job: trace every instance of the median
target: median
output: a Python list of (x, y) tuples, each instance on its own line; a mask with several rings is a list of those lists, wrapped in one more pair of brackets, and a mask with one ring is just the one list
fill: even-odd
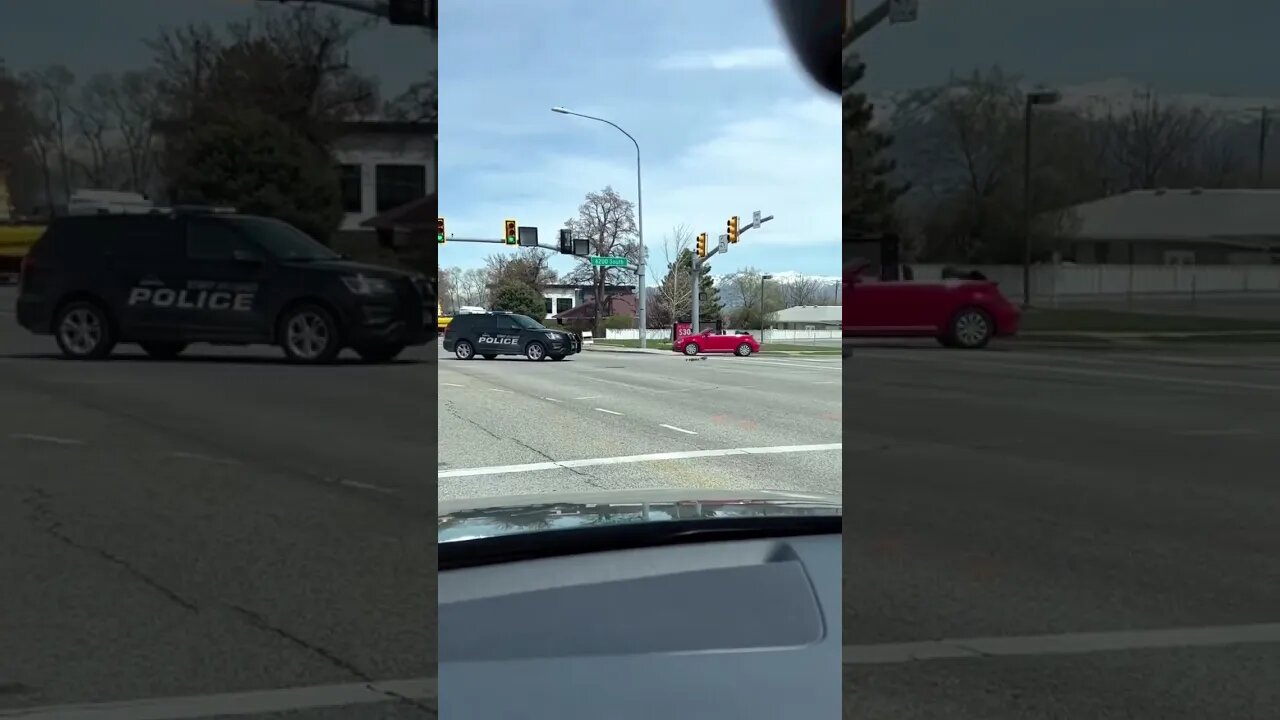
[(1031, 308), (1024, 313), (1018, 339), (1024, 342), (1059, 342), (1070, 343), (1201, 342), (1236, 343), (1245, 342), (1280, 342), (1280, 319), (1220, 317), (1163, 313), (1141, 313), (1095, 309), (1065, 309)]

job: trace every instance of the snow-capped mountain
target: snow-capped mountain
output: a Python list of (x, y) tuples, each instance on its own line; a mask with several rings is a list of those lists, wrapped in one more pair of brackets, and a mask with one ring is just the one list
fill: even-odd
[[(1202, 93), (1178, 93), (1162, 92), (1127, 78), (1111, 78), (1081, 84), (1052, 88), (1061, 93), (1060, 107), (1083, 111), (1087, 110), (1124, 112), (1145, 101), (1152, 92), (1165, 104), (1197, 108), (1245, 123), (1258, 122), (1261, 107), (1269, 107), (1280, 112), (1280, 97), (1244, 96), (1231, 96)], [(928, 105), (919, 102), (930, 95), (930, 87), (910, 90), (869, 93), (868, 98), (874, 109), (875, 125), (891, 124), (908, 118), (894, 117), (900, 112), (927, 112)], [(1020, 87), (1025, 90), (1043, 86), (1024, 83)], [(941, 86), (931, 89), (941, 93)]]

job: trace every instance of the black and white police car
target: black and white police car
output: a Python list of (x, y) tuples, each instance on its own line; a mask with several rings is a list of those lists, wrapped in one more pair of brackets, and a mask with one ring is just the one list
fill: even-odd
[(437, 334), (428, 307), (435, 305), (425, 276), (350, 261), (283, 220), (207, 208), (174, 208), (139, 214), (96, 214), (55, 218), (22, 262), (16, 311), (18, 323), (35, 334), (53, 334), (64, 355), (77, 359), (105, 359), (118, 343), (138, 343), (151, 357), (173, 358), (194, 342), (227, 345), (277, 344), (291, 361), (312, 364), (330, 363), (347, 347), (369, 362), (388, 362), (409, 346), (428, 344)]
[(562, 360), (569, 355), (581, 352), (581, 342), (576, 334), (550, 329), (528, 316), (501, 311), (480, 312), (455, 315), (446, 330), (441, 344), (446, 352), (453, 352), (459, 359), (470, 360), (478, 355), (489, 360), (501, 355), (524, 355), (527, 359), (539, 361), (548, 358)]

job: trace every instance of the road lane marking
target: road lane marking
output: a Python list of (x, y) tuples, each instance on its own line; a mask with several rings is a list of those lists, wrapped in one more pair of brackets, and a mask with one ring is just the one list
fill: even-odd
[(489, 388), (490, 391), (504, 393), (510, 393), (515, 392), (509, 389), (499, 388)]
[(1249, 436), (1261, 434), (1259, 430), (1248, 428), (1226, 428), (1224, 429), (1208, 429), (1179, 431), (1174, 434), (1185, 436), (1216, 437), (1225, 436)]
[(596, 399), (602, 396), (582, 396), (584, 397), (578, 397), (572, 399), (577, 400), (579, 400)]
[(560, 469), (691, 459), (735, 456), (837, 451), (842, 450), (842, 443), (734, 448), (680, 451), (626, 456), (619, 456), (498, 466), (492, 466), (460, 469), (438, 472), (438, 479), (533, 472)]
[(880, 355), (881, 359), (903, 359), (924, 362), (944, 362), (954, 367), (960, 365), (975, 369), (992, 368), (1046, 372), (1089, 377), (1144, 381), (1150, 383), (1265, 391), (1280, 391), (1280, 385), (1274, 385), (1202, 378), (1191, 378), (1176, 376), (1096, 370), (1041, 364), (986, 361), (970, 362), (952, 359), (929, 358), (922, 355), (914, 356), (904, 354), (896, 356)]
[(377, 492), (385, 494), (396, 494), (395, 490), (363, 482), (351, 480), (339, 479), (338, 484), (348, 487)]
[(1079, 654), (1115, 651), (1127, 651), (1166, 648), (1215, 647), (1260, 643), (1280, 643), (1280, 623), (1248, 625), (1073, 633), (1050, 635), (991, 637), (867, 645), (846, 645), (843, 649), (843, 665), (878, 665), (954, 659), (978, 659), (991, 657), (1038, 656)]
[(0, 718), (20, 718), (24, 720), (181, 720), (199, 718), (250, 716), (307, 709), (364, 705), (394, 702), (400, 699), (434, 702), (437, 696), (437, 678), (420, 678), (407, 680), (291, 688), (197, 696), (143, 699), (130, 701), (0, 709)]
[(197, 453), (177, 451), (167, 453), (168, 457), (218, 464), (229, 465), (241, 465), (239, 461), (233, 459), (210, 456)]
[(557, 403), (562, 402), (561, 400), (554, 398), (549, 397), (545, 397), (544, 400)]
[(697, 435), (697, 432), (677, 427), (672, 425), (666, 424), (660, 424), (660, 427), (662, 427), (673, 430), (675, 431), (692, 435)]
[(441, 385), (452, 387), (463, 387), (465, 386), (461, 384), (442, 382)]
[(65, 445), (85, 445), (84, 441), (76, 439), (42, 435), (21, 433), (9, 434), (10, 439)]
[(621, 416), (622, 413), (598, 407), (593, 409), (595, 410), (604, 413)]

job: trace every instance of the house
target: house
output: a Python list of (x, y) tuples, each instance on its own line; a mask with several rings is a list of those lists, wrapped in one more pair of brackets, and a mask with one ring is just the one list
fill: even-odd
[(768, 318), (768, 325), (772, 328), (780, 330), (816, 330), (839, 327), (842, 315), (842, 306), (810, 305), (790, 307), (770, 314)]
[(340, 234), (368, 234), (370, 230), (365, 221), (427, 197), (435, 197), (437, 193), (437, 160), (438, 138), (436, 126), (422, 123), (374, 121), (343, 122), (334, 145), (335, 160), (339, 170), (344, 217), (339, 229)]
[[(594, 318), (595, 308), (595, 287), (591, 284), (548, 284), (543, 293), (546, 306), (546, 319), (569, 320), (585, 320)], [(601, 317), (616, 316), (636, 317), (638, 304), (634, 285), (607, 285), (605, 289), (606, 305)]]
[[(365, 224), (369, 220), (415, 201), (435, 197), (437, 193), (437, 164), (438, 134), (436, 124), (377, 120), (339, 122), (335, 129), (333, 147), (334, 162), (338, 169), (343, 216), (335, 239), (345, 247), (376, 243), (378, 228)], [(162, 140), (183, 130), (183, 122), (161, 121), (154, 125)]]
[(1068, 221), (1072, 228), (1067, 239), (1066, 257), (1082, 264), (1202, 265), (1274, 264), (1280, 261), (1280, 190), (1258, 189), (1160, 189), (1132, 191), (1075, 206), (1068, 211)]

